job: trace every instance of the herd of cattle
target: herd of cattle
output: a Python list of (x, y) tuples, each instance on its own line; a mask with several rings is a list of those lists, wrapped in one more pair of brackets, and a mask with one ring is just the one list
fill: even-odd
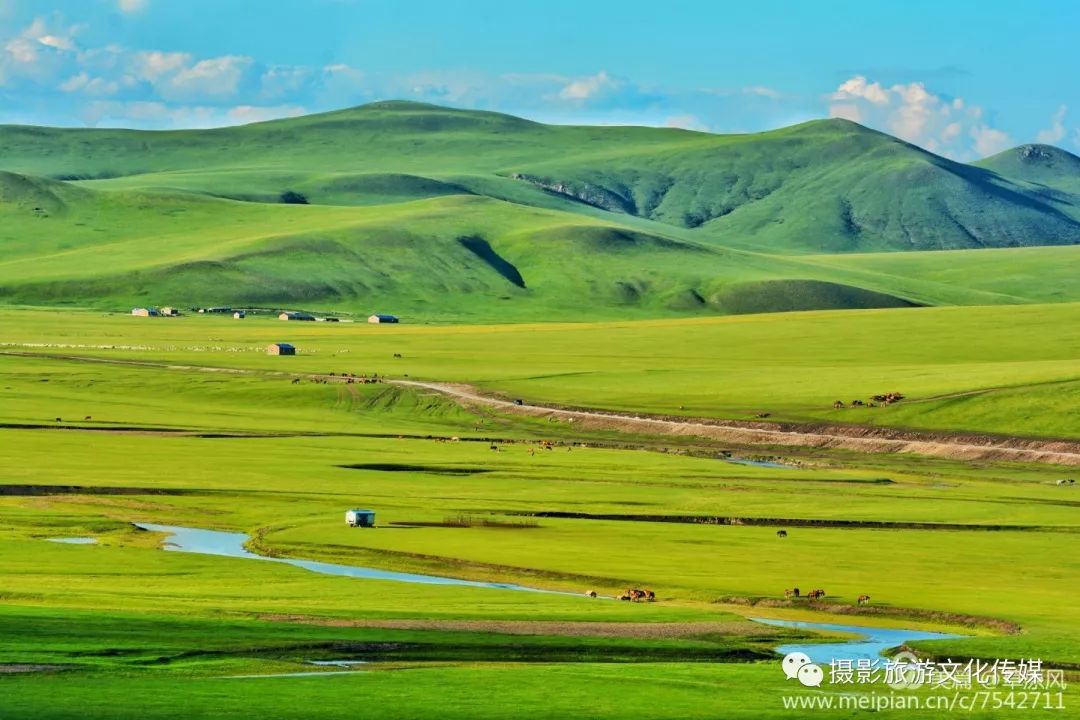
[[(621, 594), (617, 596), (617, 600), (632, 602), (654, 602), (656, 599), (655, 593), (649, 589), (631, 588), (626, 590)], [(594, 598), (599, 597), (595, 590), (590, 590), (585, 593), (586, 597)]]
[(905, 398), (904, 395), (898, 392), (889, 392), (889, 393), (873, 395), (869, 401), (865, 402), (859, 398), (851, 401), (850, 405), (845, 405), (844, 401), (838, 400), (834, 401), (833, 406), (834, 409), (841, 409), (847, 407), (876, 407), (879, 405), (891, 405)]

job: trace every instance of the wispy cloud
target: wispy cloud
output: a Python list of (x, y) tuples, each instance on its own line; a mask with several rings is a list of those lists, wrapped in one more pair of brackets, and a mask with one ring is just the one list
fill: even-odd
[(1065, 121), (1067, 110), (1067, 105), (1061, 104), (1050, 120), (1050, 126), (1038, 133), (1036, 140), (1040, 143), (1054, 144), (1059, 142), (1066, 136)]
[(122, 12), (126, 14), (134, 14), (143, 11), (148, 5), (148, 0), (117, 0), (117, 8)]

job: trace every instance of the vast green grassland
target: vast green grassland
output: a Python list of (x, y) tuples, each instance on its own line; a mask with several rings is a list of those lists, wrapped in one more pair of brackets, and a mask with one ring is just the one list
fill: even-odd
[[(522, 326), (377, 326), (195, 316), (172, 319), (24, 310), (1, 313), (0, 428), (0, 666), (39, 669), (0, 676), (3, 710), (19, 717), (173, 717), (180, 706), (189, 717), (288, 716), (301, 706), (310, 716), (334, 717), (363, 702), (373, 716), (503, 717), (549, 717), (574, 712), (592, 717), (792, 717), (780, 698), (790, 691), (769, 650), (795, 634), (745, 620), (765, 616), (953, 630), (964, 639), (915, 643), (934, 658), (1036, 658), (1066, 669), (1080, 664), (1075, 603), (1077, 501), (1061, 467), (717, 445), (704, 440), (597, 433), (497, 412), (474, 415), (444, 398), (390, 385), (310, 382), (307, 373), (347, 372), (466, 381), (537, 400), (649, 411), (730, 416), (765, 406), (784, 417), (1077, 437), (1075, 305), (815, 313), (694, 320)], [(247, 532), (257, 552), (567, 591), (566, 595), (332, 577), (278, 564), (162, 551), (162, 535), (136, 530), (137, 521)], [(910, 394), (895, 407), (833, 415), (832, 398), (893, 389)], [(355, 673), (317, 677), (233, 678), (315, 671), (307, 661), (339, 657), (372, 661)], [(582, 597), (587, 588), (609, 596), (631, 585), (654, 588), (659, 601), (640, 604)], [(352, 531), (341, 522), (344, 508), (375, 507), (378, 528)], [(721, 451), (744, 455), (784, 453), (788, 468), (727, 463)], [(693, 516), (764, 519), (765, 525), (657, 522)], [(821, 605), (783, 599), (791, 586), (828, 590)], [(262, 351), (271, 338), (296, 342), (300, 356), (271, 358)], [(56, 537), (96, 537), (95, 546), (49, 543)]]
[[(362, 323), (285, 323), (265, 314), (238, 321), (224, 317), (145, 318), (45, 311), (7, 311), (0, 314), (10, 351), (281, 371), (379, 373), (393, 377), (469, 383), (533, 401), (665, 414), (748, 419), (765, 410), (774, 419), (1076, 438), (1080, 385), (1080, 304), (780, 314), (672, 321), (474, 326), (418, 326), (409, 324), (373, 326)], [(63, 398), (43, 408), (36, 393), (32, 402), (10, 399), (6, 411), (24, 418), (72, 415)], [(905, 393), (907, 400), (889, 407), (833, 409), (832, 404), (892, 391)], [(85, 364), (25, 362), (44, 375), (88, 372)], [(289, 359), (266, 357), (264, 348), (274, 341), (293, 342), (301, 354)], [(81, 394), (87, 409), (110, 400), (91, 384)], [(282, 384), (276, 391), (286, 412), (299, 419), (289, 400), (299, 392)], [(182, 400), (168, 396), (159, 406), (179, 414)], [(232, 401), (241, 404), (253, 401), (239, 390)], [(223, 379), (209, 375), (202, 382), (224, 385)], [(318, 392), (344, 393), (341, 387)]]

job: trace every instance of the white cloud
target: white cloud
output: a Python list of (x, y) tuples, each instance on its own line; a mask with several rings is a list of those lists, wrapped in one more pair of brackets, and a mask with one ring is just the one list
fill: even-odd
[(23, 78), (41, 84), (55, 78), (65, 64), (74, 59), (78, 49), (73, 39), (82, 27), (75, 25), (64, 25), (58, 15), (49, 19), (39, 16), (15, 36), (8, 39), (0, 50), (0, 84)]
[(177, 72), (186, 66), (191, 62), (192, 57), (189, 53), (179, 52), (143, 51), (134, 54), (131, 63), (131, 68), (136, 76), (151, 83), (155, 83), (163, 77)]
[(845, 118), (884, 130), (904, 140), (948, 157), (964, 159), (996, 153), (1008, 146), (1012, 141), (1007, 133), (990, 125), (985, 119), (983, 109), (960, 98), (945, 98), (931, 91), (921, 82), (885, 86), (860, 75), (844, 81), (829, 97), (829, 117)]
[(134, 14), (140, 12), (145, 9), (148, 3), (148, 0), (118, 0), (117, 6), (120, 11), (126, 14)]
[(708, 131), (707, 126), (697, 116), (690, 114), (684, 115), (677, 115), (666, 118), (664, 125), (671, 128), (676, 128), (699, 131)]
[(115, 94), (119, 89), (119, 82), (99, 77), (93, 77), (84, 71), (70, 78), (59, 86), (62, 91), (70, 93), (79, 92), (95, 96), (107, 96)]
[(742, 89), (743, 94), (754, 95), (774, 99), (779, 99), (783, 97), (783, 93), (770, 87), (757, 85), (759, 86), (750, 86)]
[(607, 90), (617, 87), (618, 83), (610, 77), (606, 71), (601, 71), (594, 75), (572, 81), (565, 85), (558, 93), (559, 98), (566, 100), (588, 100)]
[(1065, 119), (1067, 111), (1067, 106), (1062, 104), (1051, 118), (1050, 127), (1039, 132), (1036, 138), (1038, 143), (1054, 144), (1059, 142), (1066, 136)]
[(272, 66), (264, 71), (259, 80), (263, 97), (276, 98), (294, 95), (313, 81), (314, 74), (311, 68), (299, 66)]
[(975, 142), (975, 150), (979, 155), (984, 157), (998, 153), (1008, 148), (1011, 144), (1011, 140), (1007, 133), (984, 125), (980, 125), (972, 128), (970, 133)]
[(868, 83), (866, 78), (862, 76), (855, 76), (841, 84), (832, 95), (832, 101), (848, 101), (862, 99), (876, 105), (881, 105), (889, 103), (888, 92), (878, 83)]
[(80, 117), (86, 124), (94, 126), (126, 126), (134, 122), (144, 127), (159, 128), (190, 127), (206, 128), (255, 122), (304, 114), (307, 109), (293, 105), (267, 106), (246, 105), (231, 107), (219, 107), (197, 104), (193, 105), (173, 104), (157, 101), (134, 101), (97, 100), (87, 103)]
[(234, 107), (227, 111), (227, 116), (232, 122), (243, 124), (259, 122), (280, 118), (301, 116), (307, 112), (303, 106), (295, 105), (261, 106), (242, 105)]
[(863, 122), (863, 114), (858, 105), (854, 103), (835, 103), (830, 106), (830, 117), (839, 118), (855, 122)]
[(252, 57), (229, 55), (199, 61), (189, 67), (183, 67), (173, 74), (159, 90), (164, 98), (190, 98), (201, 99), (231, 97), (236, 94), (244, 74), (253, 63)]

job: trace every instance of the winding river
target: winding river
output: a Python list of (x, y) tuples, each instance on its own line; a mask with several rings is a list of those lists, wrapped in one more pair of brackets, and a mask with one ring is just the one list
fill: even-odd
[[(144, 530), (163, 533), (169, 536), (164, 546), (165, 550), (283, 563), (318, 573), (356, 578), (427, 584), (461, 586), (565, 595), (577, 594), (546, 590), (508, 583), (494, 583), (439, 576), (389, 571), (373, 568), (288, 558), (272, 558), (250, 552), (243, 545), (249, 538), (247, 534), (147, 523), (134, 523)], [(750, 618), (756, 622), (788, 628), (857, 634), (859, 639), (834, 643), (804, 642), (780, 645), (775, 649), (782, 655), (796, 651), (806, 653), (814, 662), (827, 664), (833, 659), (879, 658), (883, 651), (913, 640), (955, 639), (964, 636), (900, 628), (791, 621), (763, 618)]]

